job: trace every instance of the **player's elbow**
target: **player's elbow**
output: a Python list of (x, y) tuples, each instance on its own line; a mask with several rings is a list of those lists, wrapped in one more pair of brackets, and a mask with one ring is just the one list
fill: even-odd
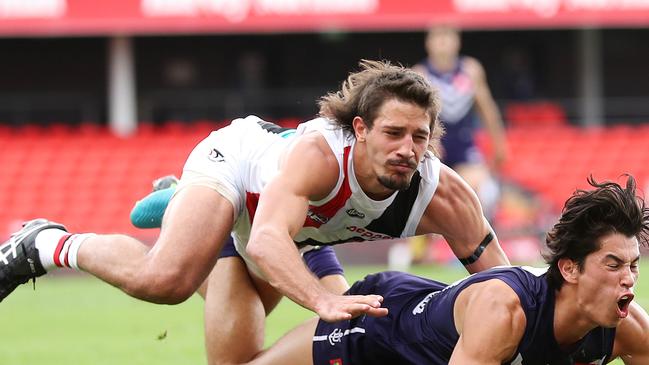
[(246, 247), (246, 252), (250, 258), (256, 262), (259, 262), (259, 260), (264, 260), (269, 254), (269, 250), (271, 250), (273, 245), (272, 243), (277, 241), (276, 236), (271, 229), (261, 227), (251, 234), (251, 237)]

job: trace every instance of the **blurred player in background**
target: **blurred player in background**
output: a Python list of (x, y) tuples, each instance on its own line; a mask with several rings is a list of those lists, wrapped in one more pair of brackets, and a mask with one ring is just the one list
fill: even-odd
[[(465, 179), (478, 195), (487, 219), (493, 219), (500, 195), (500, 187), (492, 172), (498, 170), (507, 157), (507, 145), (500, 113), (488, 86), (484, 69), (478, 60), (471, 57), (460, 55), (461, 42), (459, 30), (449, 26), (435, 26), (428, 31), (425, 42), (425, 47), (428, 57), (413, 67), (415, 71), (421, 74), (438, 90), (442, 103), (440, 118), (446, 131), (441, 141), (441, 149), (442, 161)], [(408, 242), (398, 243), (393, 246), (389, 255), (389, 265), (392, 269), (403, 270), (407, 269), (413, 260), (420, 261), (425, 258), (430, 237), (413, 237)], [(481, 121), (485, 126), (491, 141), (493, 152), (493, 160), (491, 168), (476, 145), (475, 135)]]
[(483, 156), (476, 145), (475, 134), (480, 122), (484, 124), (490, 137), (493, 150), (493, 168), (498, 169), (507, 158), (507, 143), (500, 113), (490, 91), (484, 70), (479, 61), (471, 57), (460, 55), (461, 42), (460, 33), (457, 29), (447, 26), (438, 26), (430, 29), (426, 37), (425, 46), (428, 57), (412, 69), (426, 77), (432, 85), (438, 89), (442, 103), (440, 118), (446, 130), (446, 134), (442, 139), (442, 161), (461, 175), (477, 193), (489, 218), (498, 200), (498, 187)]
[[(299, 250), (308, 251), (314, 246), (412, 236), (429, 233), (441, 234), (470, 273), (509, 263), (482, 212), (475, 192), (452, 170), (440, 162), (429, 148), (437, 142), (442, 131), (438, 119), (439, 101), (435, 91), (425, 79), (413, 71), (384, 62), (363, 61), (359, 71), (350, 75), (339, 90), (326, 95), (320, 100), (320, 117), (302, 124), (294, 132), (252, 116), (235, 120), (228, 126), (217, 130), (196, 146), (186, 162), (180, 182), (166, 210), (160, 235), (152, 249), (126, 235), (69, 234), (62, 225), (44, 220), (31, 221), (0, 248), (0, 299), (6, 297), (16, 286), (60, 266), (84, 270), (140, 299), (156, 303), (176, 304), (189, 298), (206, 279), (205, 298), (206, 346), (210, 363), (218, 364), (250, 361), (263, 346), (265, 316), (284, 294), (326, 321), (346, 320), (360, 315), (385, 316), (380, 295), (341, 295), (347, 287), (342, 275), (332, 275), (336, 285), (326, 286), (303, 263)], [(223, 256), (231, 233), (236, 255)]]
[(605, 364), (619, 357), (627, 365), (649, 365), (649, 317), (644, 309), (634, 302), (633, 288), (639, 276), (640, 242), (646, 247), (649, 233), (649, 210), (642, 199), (636, 196), (636, 184), (633, 177), (629, 177), (625, 188), (615, 183), (598, 183), (589, 178), (594, 190), (578, 192), (568, 200), (559, 221), (546, 237), (547, 249), (545, 257), (548, 268), (514, 267), (489, 269), (449, 285), (399, 272), (386, 272), (370, 275), (353, 285), (348, 294), (378, 293), (384, 297), (383, 306), (389, 310), (389, 316), (376, 318), (362, 316), (348, 321), (329, 323), (314, 318), (293, 330), (250, 364), (328, 365), (333, 364), (375, 365), (410, 364), (497, 365), (501, 364), (524, 365)]

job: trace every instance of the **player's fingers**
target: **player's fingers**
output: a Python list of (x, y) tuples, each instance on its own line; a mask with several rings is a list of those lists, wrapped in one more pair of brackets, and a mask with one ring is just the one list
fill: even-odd
[(375, 308), (366, 304), (358, 303), (353, 303), (346, 308), (346, 312), (349, 313), (352, 317), (356, 317), (360, 315), (365, 314), (375, 317), (385, 316), (389, 313), (387, 308)]
[(344, 311), (338, 311), (336, 312), (328, 313), (320, 315), (320, 319), (324, 320), (323, 321), (331, 323), (341, 321), (348, 320), (353, 318), (352, 314), (349, 313)]
[(345, 296), (348, 302), (366, 304), (370, 306), (378, 309), (383, 301), (383, 297), (379, 295), (355, 295), (353, 296)]
[(385, 316), (387, 315), (389, 311), (388, 308), (370, 308), (370, 309), (366, 311), (366, 313), (368, 316), (375, 317), (380, 317)]

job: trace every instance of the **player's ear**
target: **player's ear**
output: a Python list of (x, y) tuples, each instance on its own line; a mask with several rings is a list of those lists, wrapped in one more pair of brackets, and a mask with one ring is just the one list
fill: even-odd
[(558, 262), (558, 267), (565, 281), (569, 283), (576, 283), (579, 271), (579, 267), (578, 267), (577, 263), (570, 259), (566, 258), (561, 258)]
[(355, 116), (352, 122), (352, 125), (354, 129), (356, 140), (359, 142), (365, 142), (366, 136), (368, 132), (368, 127), (360, 116)]

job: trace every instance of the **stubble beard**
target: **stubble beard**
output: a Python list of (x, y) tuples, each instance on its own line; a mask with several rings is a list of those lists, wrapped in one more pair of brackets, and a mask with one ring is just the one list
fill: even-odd
[(389, 176), (383, 175), (378, 177), (378, 181), (385, 187), (392, 190), (406, 190), (410, 187), (411, 177), (403, 175)]

